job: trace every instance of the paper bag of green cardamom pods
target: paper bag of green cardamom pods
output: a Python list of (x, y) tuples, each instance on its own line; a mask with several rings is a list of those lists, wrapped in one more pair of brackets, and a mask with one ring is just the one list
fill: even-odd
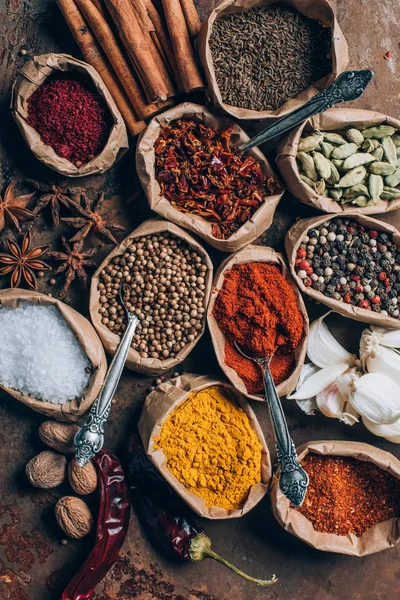
[(167, 358), (162, 360), (158, 358), (142, 357), (138, 351), (131, 347), (128, 352), (125, 366), (137, 372), (149, 375), (159, 375), (179, 365), (189, 354), (204, 333), (206, 322), (206, 312), (211, 292), (213, 273), (213, 265), (205, 249), (188, 233), (174, 224), (161, 219), (151, 219), (144, 222), (130, 234), (106, 257), (92, 277), (90, 293), (90, 313), (92, 322), (104, 345), (107, 352), (114, 355), (121, 340), (120, 336), (108, 328), (102, 321), (102, 316), (99, 310), (101, 306), (99, 285), (101, 272), (114, 258), (123, 254), (126, 250), (136, 239), (153, 234), (159, 234), (167, 232), (181, 239), (202, 256), (202, 261), (207, 267), (205, 278), (204, 307), (205, 311), (202, 320), (202, 326), (197, 336), (193, 341), (189, 342), (178, 352), (174, 358)]
[[(10, 109), (14, 118), (26, 142), (38, 160), (59, 173), (69, 177), (79, 177), (106, 172), (126, 152), (129, 146), (126, 128), (122, 117), (111, 95), (100, 76), (94, 68), (86, 63), (66, 54), (57, 54), (51, 53), (35, 57), (21, 68), (13, 85)], [(74, 70), (89, 77), (98, 93), (104, 100), (111, 117), (112, 124), (108, 139), (102, 151), (89, 162), (78, 167), (67, 159), (58, 155), (51, 146), (45, 144), (40, 135), (27, 121), (29, 106), (28, 101), (31, 95), (45, 82), (48, 77), (57, 72), (70, 72)]]
[(83, 396), (61, 404), (55, 404), (47, 401), (43, 401), (21, 393), (17, 390), (0, 385), (0, 389), (4, 390), (17, 400), (25, 404), (35, 411), (62, 422), (76, 422), (87, 413), (99, 394), (107, 371), (107, 361), (101, 341), (90, 322), (75, 310), (57, 299), (34, 291), (30, 291), (17, 288), (0, 290), (0, 307), (16, 308), (22, 303), (28, 303), (43, 306), (55, 306), (71, 329), (91, 364), (92, 370), (87, 387), (84, 391)]
[[(209, 17), (203, 24), (199, 36), (198, 43), (200, 60), (204, 70), (206, 78), (208, 94), (212, 101), (226, 112), (239, 119), (253, 120), (258, 119), (272, 119), (281, 117), (304, 105), (311, 97), (332, 85), (338, 75), (346, 69), (349, 61), (347, 42), (337, 20), (334, 9), (327, 0), (226, 0), (215, 8)], [(295, 97), (290, 98), (275, 110), (254, 110), (232, 105), (224, 102), (217, 79), (210, 44), (210, 39), (215, 21), (229, 14), (243, 12), (251, 8), (272, 4), (280, 4), (292, 6), (305, 16), (318, 22), (331, 30), (332, 49), (331, 54), (332, 63), (331, 72)], [(245, 80), (244, 85), (248, 87), (250, 83)], [(242, 68), (244, 71), (246, 67), (244, 63)], [(266, 69), (271, 68), (267, 64)], [(285, 52), (284, 46), (281, 51)]]
[[(351, 533), (345, 536), (328, 533), (323, 533), (315, 530), (311, 522), (290, 504), (289, 500), (284, 496), (279, 487), (279, 478), (274, 474), (270, 490), (272, 510), (275, 517), (281, 526), (287, 531), (318, 550), (362, 557), (371, 554), (390, 548), (398, 544), (400, 540), (400, 518), (391, 518), (374, 525), (359, 537)], [(300, 462), (310, 453), (324, 455), (352, 457), (358, 460), (373, 463), (400, 480), (400, 461), (392, 454), (365, 443), (345, 441), (316, 441), (301, 445), (297, 450), (297, 455)], [(304, 501), (307, 502), (307, 494)]]
[[(208, 376), (191, 374), (184, 374), (176, 378), (161, 384), (147, 396), (141, 415), (139, 423), (139, 430), (141, 438), (147, 453), (154, 465), (170, 485), (197, 514), (208, 519), (225, 519), (241, 517), (252, 509), (266, 495), (271, 477), (271, 463), (269, 451), (263, 434), (255, 414), (249, 404), (242, 395), (230, 385)], [(189, 491), (171, 472), (168, 468), (165, 453), (161, 448), (155, 449), (155, 441), (160, 434), (164, 422), (173, 411), (184, 403), (192, 393), (197, 392), (212, 386), (222, 386), (227, 397), (244, 411), (248, 418), (250, 426), (255, 433), (262, 447), (261, 466), (261, 481), (251, 487), (247, 498), (241, 507), (230, 510), (216, 506), (207, 506), (205, 499)]]
[(214, 278), (211, 296), (207, 314), (208, 323), (213, 345), (219, 365), (234, 387), (243, 395), (254, 400), (265, 401), (264, 393), (252, 394), (247, 391), (245, 384), (233, 368), (226, 364), (225, 354), (227, 341), (225, 335), (219, 327), (213, 313), (218, 294), (223, 285), (225, 276), (235, 265), (252, 262), (262, 262), (276, 264), (279, 268), (282, 274), (289, 282), (297, 299), (298, 305), (304, 319), (304, 330), (302, 340), (294, 352), (294, 367), (289, 377), (277, 385), (277, 393), (282, 397), (290, 393), (295, 387), (305, 359), (309, 329), (309, 321), (307, 311), (302, 297), (295, 283), (289, 273), (283, 256), (270, 247), (250, 245), (227, 258), (222, 262)]
[[(190, 103), (183, 103), (166, 111), (152, 119), (147, 128), (141, 135), (137, 146), (136, 157), (137, 171), (151, 209), (163, 217), (196, 234), (205, 240), (212, 246), (226, 252), (233, 252), (252, 242), (271, 226), (276, 208), (285, 190), (267, 197), (252, 217), (227, 239), (220, 239), (212, 235), (212, 223), (198, 215), (182, 212), (172, 206), (168, 199), (160, 195), (160, 186), (155, 177), (155, 157), (154, 146), (162, 127), (177, 119), (192, 119), (222, 132), (232, 124), (234, 128), (231, 139), (232, 146), (236, 146), (250, 139), (247, 134), (231, 120), (225, 117), (215, 116), (202, 106)], [(269, 177), (276, 175), (266, 157), (257, 148), (253, 148), (247, 152), (259, 162), (265, 175)]]
[[(348, 212), (358, 212), (362, 214), (377, 214), (397, 210), (400, 206), (400, 196), (389, 200), (381, 199), (369, 206), (359, 207), (349, 203), (341, 203), (316, 191), (301, 179), (296, 157), (298, 152), (299, 143), (301, 139), (318, 131), (335, 132), (341, 134), (345, 137), (344, 132), (351, 128), (362, 130), (384, 124), (400, 130), (400, 120), (374, 111), (347, 108), (343, 109), (331, 109), (307, 120), (284, 139), (278, 147), (276, 161), (287, 188), (294, 196), (303, 202), (327, 213)], [(339, 170), (340, 177), (346, 173)]]
[(393, 242), (400, 249), (400, 233), (393, 225), (375, 218), (366, 216), (354, 211), (352, 213), (329, 215), (322, 215), (312, 218), (299, 220), (288, 232), (285, 239), (285, 246), (290, 269), (294, 279), (302, 292), (306, 294), (315, 301), (323, 303), (336, 312), (344, 316), (358, 321), (390, 328), (400, 328), (400, 319), (380, 314), (371, 310), (361, 308), (326, 296), (321, 292), (305, 286), (302, 279), (297, 276), (295, 265), (298, 250), (304, 238), (309, 230), (318, 227), (334, 218), (346, 218), (354, 220), (369, 229), (390, 234), (393, 234)]

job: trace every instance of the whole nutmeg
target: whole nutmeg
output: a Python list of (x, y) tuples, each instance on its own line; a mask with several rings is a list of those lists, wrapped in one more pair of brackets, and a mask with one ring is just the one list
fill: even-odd
[(55, 507), (55, 514), (58, 525), (67, 536), (76, 539), (82, 538), (89, 533), (93, 525), (93, 518), (89, 508), (83, 500), (72, 496), (66, 496), (59, 499)]
[(34, 487), (47, 489), (56, 487), (64, 481), (65, 477), (67, 461), (64, 456), (50, 450), (42, 452), (30, 460), (26, 466), (26, 474), (30, 482)]
[(75, 458), (74, 458), (69, 462), (68, 469), (68, 475), (70, 484), (72, 488), (77, 494), (85, 495), (93, 493), (97, 486), (97, 471), (92, 461), (90, 461), (83, 467), (79, 466)]
[(39, 436), (43, 443), (55, 450), (62, 453), (74, 453), (75, 449), (74, 444), (74, 438), (79, 428), (77, 425), (71, 424), (64, 424), (53, 421), (46, 421), (39, 426)]

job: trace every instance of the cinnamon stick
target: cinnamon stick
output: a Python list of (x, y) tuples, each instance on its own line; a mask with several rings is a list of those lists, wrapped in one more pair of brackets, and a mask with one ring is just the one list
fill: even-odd
[(66, 22), (75, 40), (81, 51), (84, 58), (100, 75), (119, 109), (127, 127), (132, 136), (136, 136), (145, 129), (146, 125), (143, 121), (138, 120), (110, 66), (107, 60), (102, 53), (96, 41), (90, 31), (76, 5), (74, 0), (56, 0)]
[(180, 0), (180, 1), (185, 18), (190, 37), (191, 39), (196, 38), (200, 30), (201, 24), (199, 16), (196, 8), (194, 4), (193, 0)]
[(105, 8), (101, 0), (91, 0), (91, 1), (104, 18), (107, 18)]

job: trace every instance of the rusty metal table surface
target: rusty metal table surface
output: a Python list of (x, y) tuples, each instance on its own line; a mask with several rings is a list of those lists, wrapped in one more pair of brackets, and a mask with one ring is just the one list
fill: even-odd
[[(210, 559), (198, 564), (174, 564), (161, 557), (146, 540), (133, 512), (127, 537), (118, 561), (96, 590), (94, 600), (264, 600), (393, 600), (400, 597), (400, 546), (376, 555), (360, 558), (317, 552), (281, 529), (270, 512), (269, 498), (265, 498), (250, 514), (238, 520), (204, 523), (215, 550), (254, 576), (267, 577), (276, 572), (280, 583), (270, 588), (259, 588), (242, 580)], [(7, 576), (0, 578), (0, 600), (58, 600), (66, 583), (89, 552), (93, 538), (61, 545), (61, 535), (54, 522), (53, 509), (56, 499), (70, 491), (67, 485), (53, 491), (35, 490), (28, 485), (24, 473), (26, 462), (42, 448), (36, 431), (43, 418), (1, 392), (0, 398), (0, 575)], [(32, 55), (52, 51), (61, 51), (80, 56), (53, 0), (0, 0), (0, 177), (1, 189), (13, 176), (22, 192), (25, 178), (52, 179), (52, 174), (36, 161), (25, 145), (8, 112), (11, 85), (17, 69)], [(337, 0), (333, 3), (349, 45), (352, 68), (373, 68), (376, 77), (363, 97), (353, 105), (400, 117), (400, 0)], [(81, 180), (91, 195), (103, 189), (112, 203), (123, 207), (123, 220), (130, 231), (151, 214), (134, 173), (134, 153), (133, 149), (107, 174)], [(398, 447), (368, 433), (361, 424), (350, 427), (322, 416), (306, 417), (294, 402), (285, 401), (284, 405), (295, 444), (318, 439), (346, 439), (368, 442), (399, 455)], [(121, 449), (154, 380), (125, 370), (116, 397), (106, 435), (106, 446), (113, 450)], [(277, 211), (274, 223), (262, 241), (281, 250), (285, 232), (298, 216), (312, 215), (313, 211), (286, 194)], [(219, 373), (207, 332), (183, 366), (186, 371)], [(46, 217), (41, 217), (35, 226), (34, 242), (54, 243), (60, 232), (55, 233)], [(84, 288), (73, 285), (71, 304), (87, 316), (89, 295)], [(354, 346), (362, 326), (351, 321), (336, 323), (338, 331), (346, 332), (346, 343)], [(273, 445), (266, 405), (253, 403), (271, 449)], [(211, 0), (197, 0), (201, 17), (205, 19), (212, 7)], [(47, 274), (40, 282), (40, 291), (57, 293), (57, 286), (50, 287)], [(384, 218), (400, 225), (400, 215), (392, 213)], [(216, 264), (222, 259), (221, 252), (211, 251)], [(322, 310), (309, 304), (312, 316)], [(383, 58), (389, 50), (390, 60)], [(89, 501), (95, 506), (95, 497)]]

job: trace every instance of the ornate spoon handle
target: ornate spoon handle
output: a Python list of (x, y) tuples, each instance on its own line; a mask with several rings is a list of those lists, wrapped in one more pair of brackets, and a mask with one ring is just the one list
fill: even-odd
[(268, 141), (273, 138), (286, 132), (299, 125), (308, 118), (327, 110), (336, 104), (348, 101), (352, 101), (360, 97), (375, 74), (370, 70), (362, 70), (360, 71), (347, 71), (341, 74), (331, 86), (311, 98), (307, 103), (285, 116), (280, 118), (254, 137), (245, 143), (239, 146), (239, 150), (244, 151)]

